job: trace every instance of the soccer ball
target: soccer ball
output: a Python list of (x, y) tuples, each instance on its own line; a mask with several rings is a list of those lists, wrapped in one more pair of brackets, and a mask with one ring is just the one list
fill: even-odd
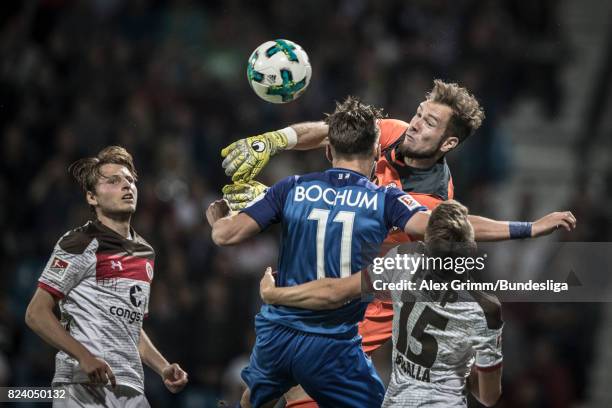
[(302, 94), (309, 84), (311, 77), (311, 67), (308, 56), (300, 46), (292, 41), (279, 39), (265, 42), (255, 49), (248, 60), (247, 75), (249, 83), (257, 95), (269, 103), (286, 103), (294, 100)]

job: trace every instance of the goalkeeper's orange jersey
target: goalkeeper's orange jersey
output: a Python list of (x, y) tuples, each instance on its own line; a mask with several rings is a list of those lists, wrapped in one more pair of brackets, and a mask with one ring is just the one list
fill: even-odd
[[(379, 121), (380, 132), (381, 157), (377, 164), (375, 175), (377, 184), (385, 186), (391, 185), (401, 189), (408, 193), (421, 204), (431, 209), (435, 208), (440, 202), (454, 197), (452, 178), (444, 157), (429, 169), (419, 169), (410, 167), (405, 164), (404, 158), (397, 147), (404, 141), (405, 132), (408, 128), (409, 124), (403, 121), (394, 119), (383, 119)], [(359, 326), (359, 331), (363, 339), (363, 346), (365, 353), (371, 353), (392, 337), (393, 308), (392, 303), (375, 300), (367, 308), (364, 319)], [(402, 242), (411, 241), (411, 237), (399, 230), (391, 231), (385, 241), (384, 249)]]

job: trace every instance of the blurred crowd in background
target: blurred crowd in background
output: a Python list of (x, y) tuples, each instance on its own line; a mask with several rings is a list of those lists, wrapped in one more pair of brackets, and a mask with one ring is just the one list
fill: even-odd
[[(155, 247), (157, 255), (149, 318), (144, 327), (162, 352), (189, 372), (190, 384), (182, 394), (171, 396), (152, 372), (147, 370), (146, 394), (155, 407), (181, 402), (186, 406), (216, 406), (218, 399), (235, 400), (240, 393), (239, 370), (245, 365), (253, 340), (253, 317), (259, 308), (258, 283), (265, 266), (276, 263), (279, 230), (274, 229), (237, 248), (221, 249), (214, 246), (202, 212), (229, 180), (221, 168), (220, 148), (239, 138), (281, 128), (298, 121), (318, 120), (334, 109), (334, 102), (352, 94), (381, 107), (392, 117), (409, 120), (436, 77), (461, 82), (479, 97), (487, 114), (484, 126), (450, 160), (458, 199), (487, 216), (495, 217), (495, 208), (483, 208), (478, 191), (503, 182), (513, 170), (508, 140), (495, 126), (523, 98), (534, 98), (542, 115), (554, 120), (564, 100), (560, 74), (567, 52), (554, 0), (322, 1), (201, 1), (42, 0), (4, 3), (0, 24), (0, 250), (3, 258), (0, 279), (0, 385), (48, 385), (52, 377), (55, 352), (24, 326), (24, 312), (42, 269), (57, 239), (66, 231), (84, 223), (90, 216), (83, 194), (67, 173), (68, 164), (81, 157), (94, 155), (107, 144), (120, 144), (133, 154), (139, 174), (139, 201), (133, 227)], [(500, 406), (564, 407), (584, 397), (600, 306), (511, 304), (504, 309), (507, 328), (504, 341), (506, 354), (512, 358), (504, 371), (504, 401)], [(288, 38), (300, 44), (309, 54), (313, 69), (311, 86), (298, 101), (282, 106), (268, 104), (257, 98), (246, 82), (246, 59), (258, 44), (273, 38)], [(286, 152), (274, 158), (259, 179), (270, 184), (289, 174), (312, 171), (327, 167), (322, 151), (303, 153)], [(580, 240), (610, 240), (610, 224), (606, 229), (588, 204), (579, 204)]]

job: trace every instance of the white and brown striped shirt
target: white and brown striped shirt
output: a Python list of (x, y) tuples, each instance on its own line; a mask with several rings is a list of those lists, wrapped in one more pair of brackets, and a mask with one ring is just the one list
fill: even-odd
[[(98, 221), (91, 221), (65, 235), (58, 241), (37, 285), (60, 300), (61, 322), (69, 333), (93, 354), (105, 360), (110, 366), (119, 384), (144, 392), (144, 374), (138, 348), (143, 320), (147, 315), (155, 254), (153, 248), (131, 229), (132, 240), (124, 238)], [(61, 350), (56, 356), (56, 369), (52, 384), (73, 383), (88, 383), (89, 379), (79, 366), (78, 362)]]

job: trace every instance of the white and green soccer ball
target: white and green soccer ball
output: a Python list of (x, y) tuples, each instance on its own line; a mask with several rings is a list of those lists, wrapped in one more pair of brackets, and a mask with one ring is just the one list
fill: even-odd
[(279, 39), (265, 42), (255, 49), (248, 60), (247, 75), (249, 83), (257, 95), (268, 102), (281, 104), (293, 101), (303, 93), (309, 84), (312, 71), (308, 56), (301, 46), (291, 41)]

